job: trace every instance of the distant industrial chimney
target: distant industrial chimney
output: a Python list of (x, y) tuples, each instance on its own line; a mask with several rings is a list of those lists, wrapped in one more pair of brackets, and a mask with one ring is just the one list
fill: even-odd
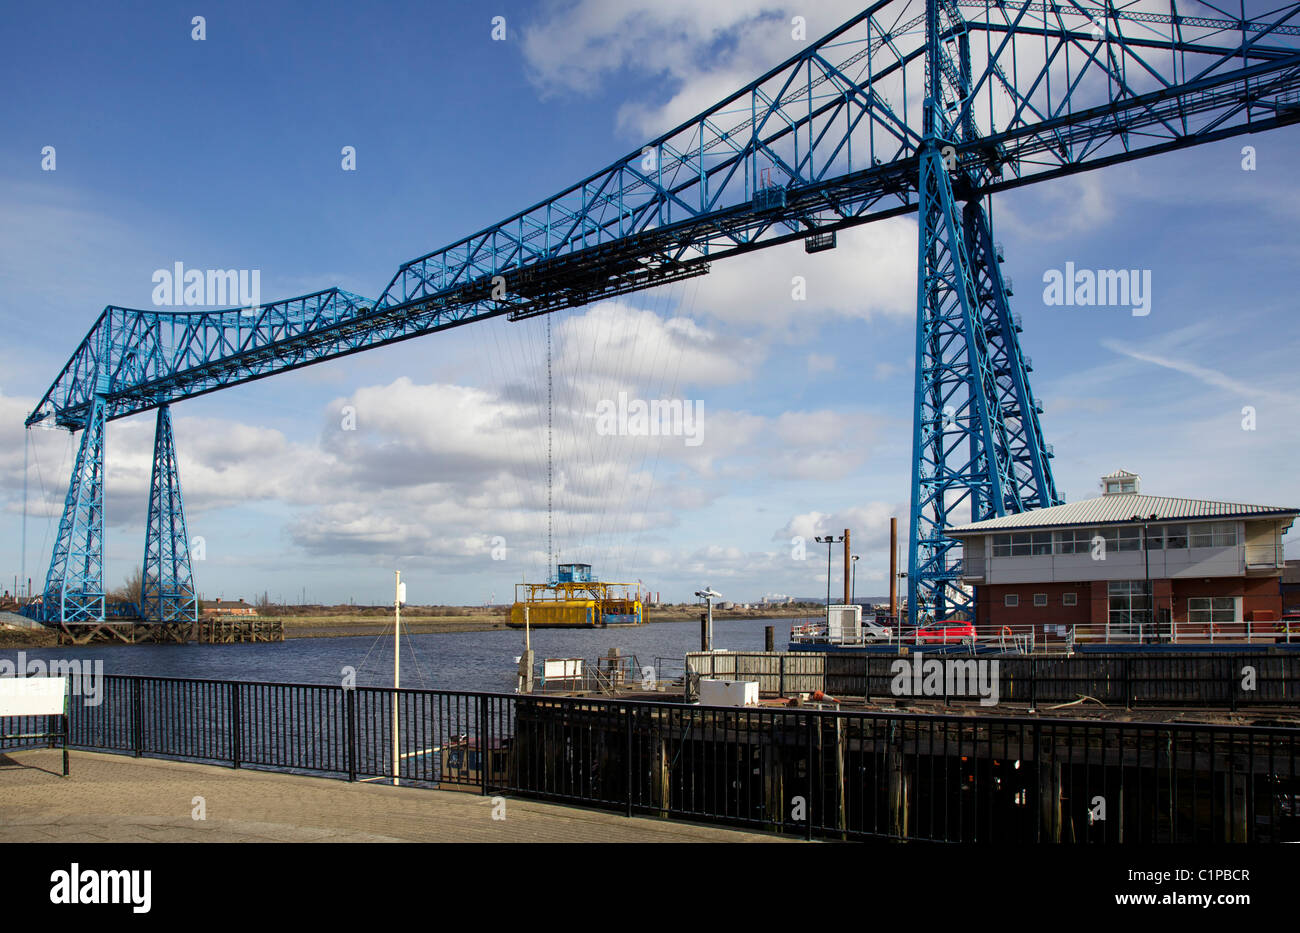
[(847, 605), (851, 604), (851, 554), (850, 531), (847, 527), (843, 535), (844, 586), (844, 599), (843, 604)]

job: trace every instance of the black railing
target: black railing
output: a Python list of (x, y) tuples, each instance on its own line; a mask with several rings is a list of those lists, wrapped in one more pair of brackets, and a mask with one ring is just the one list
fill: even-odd
[(69, 740), (76, 747), (364, 780), (393, 776), (393, 703), (398, 715), (397, 775), (402, 782), (535, 797), (640, 814), (714, 822), (806, 837), (951, 841), (1173, 842), (1300, 841), (1300, 728), (1042, 719), (1030, 716), (959, 716), (807, 709), (707, 708), (680, 703), (442, 691), (107, 676), (99, 706), (86, 706), (74, 691)]
[[(1034, 706), (1073, 702), (1084, 696), (1107, 706), (1127, 708), (1185, 706), (1228, 709), (1300, 707), (1300, 654), (1290, 652), (1163, 654), (1090, 654), (1067, 657), (1037, 657), (1022, 655), (972, 655), (959, 650), (944, 653), (937, 648), (918, 652), (924, 659), (977, 659), (985, 665), (997, 661), (998, 702)], [(762, 696), (782, 696), (819, 691), (837, 697), (890, 698), (893, 694), (897, 662), (914, 663), (917, 654), (908, 655), (801, 652), (737, 652), (688, 654), (687, 664), (691, 674), (757, 681)], [(934, 698), (949, 702), (968, 698), (941, 694)]]

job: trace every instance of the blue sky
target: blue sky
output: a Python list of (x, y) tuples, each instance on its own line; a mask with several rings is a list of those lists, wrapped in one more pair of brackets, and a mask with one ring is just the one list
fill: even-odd
[[(696, 110), (789, 55), (788, 18), (803, 12), (816, 36), (853, 13), (853, 3), (821, 2), (808, 12), (774, 3), (582, 2), (405, 4), (34, 5), (4, 14), (0, 157), (0, 580), (7, 589), (20, 568), (24, 418), (105, 304), (150, 308), (154, 269), (258, 268), (265, 299), (337, 285), (374, 298), (401, 263), (488, 225), (632, 151), (694, 101)], [(719, 263), (707, 278), (553, 316), (557, 396), (555, 538), (562, 557), (591, 560), (600, 572), (682, 599), (706, 581), (732, 599), (825, 592), (825, 559), (792, 560), (790, 538), (853, 528), (861, 595), (885, 592), (888, 516), (904, 518), (909, 487), (915, 287), (915, 221), (905, 217), (842, 234), (839, 250), (808, 257), (797, 244)], [(993, 216), (1015, 292), (1059, 485), (1070, 500), (1094, 495), (1098, 476), (1120, 466), (1141, 473), (1147, 493), (1298, 506), (1294, 263), (1300, 250), (1299, 130), (1292, 127), (998, 195)], [(485, 322), (182, 403), (173, 410), (192, 534), (206, 541), (195, 575), (205, 596), (381, 601), (400, 566), (417, 602), (505, 601), (515, 581), (541, 576), (545, 553), (544, 322)], [(117, 585), (141, 557), (153, 415), (110, 424), (108, 584)], [(700, 401), (706, 434), (700, 446), (584, 435), (581, 412), (620, 391)], [(42, 581), (74, 451), (66, 433), (32, 431), (26, 573)], [(1079, 268), (1151, 270), (1152, 313), (1045, 306), (1042, 275), (1069, 262)], [(808, 301), (789, 301), (791, 275), (807, 277)], [(490, 41), (492, 15), (506, 16), (507, 41)], [(341, 147), (356, 146), (357, 171), (341, 171)], [(1257, 170), (1241, 170), (1241, 146), (1256, 146)], [(41, 171), (42, 147), (56, 147), (57, 171)], [(194, 14), (206, 15), (206, 40), (190, 39)], [(1257, 408), (1257, 430), (1241, 430), (1245, 405)], [(356, 409), (358, 430), (341, 430), (344, 406)]]

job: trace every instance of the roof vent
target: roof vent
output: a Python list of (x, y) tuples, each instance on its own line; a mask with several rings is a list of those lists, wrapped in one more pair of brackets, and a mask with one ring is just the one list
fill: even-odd
[(1135, 494), (1140, 493), (1140, 475), (1121, 469), (1101, 478), (1102, 495), (1112, 495)]

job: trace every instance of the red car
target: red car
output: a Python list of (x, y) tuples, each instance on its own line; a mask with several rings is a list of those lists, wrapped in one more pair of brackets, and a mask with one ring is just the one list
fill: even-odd
[(917, 629), (914, 634), (915, 642), (923, 644), (959, 644), (968, 638), (973, 640), (976, 635), (974, 626), (971, 622), (953, 621), (932, 624)]

